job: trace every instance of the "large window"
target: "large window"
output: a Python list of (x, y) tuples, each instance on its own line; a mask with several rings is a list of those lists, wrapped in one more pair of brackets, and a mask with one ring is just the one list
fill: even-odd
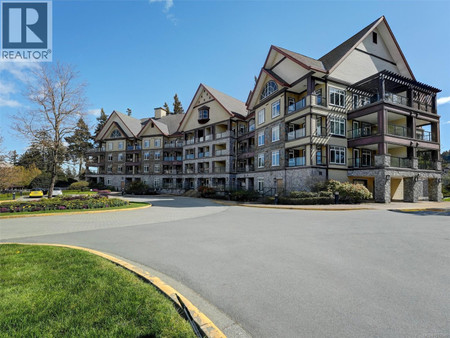
[(117, 168), (117, 172), (120, 173), (122, 173), (122, 166), (119, 165)]
[(346, 120), (342, 118), (332, 117), (330, 119), (330, 124), (331, 134), (343, 136), (345, 136), (345, 122)]
[(279, 150), (275, 151), (272, 151), (272, 166), (279, 166), (280, 164), (280, 154)]
[(280, 100), (277, 101), (273, 103), (272, 104), (272, 118), (274, 118), (280, 115)]
[(258, 113), (258, 124), (261, 124), (265, 122), (265, 109), (261, 109)]
[(330, 147), (330, 163), (335, 164), (341, 164), (341, 165), (345, 164), (345, 155), (346, 149), (345, 147), (331, 146)]
[(264, 131), (260, 131), (258, 134), (258, 146), (264, 146), (265, 142)]
[(258, 191), (263, 192), (264, 190), (264, 178), (258, 178), (257, 183)]
[(154, 159), (156, 160), (160, 160), (160, 151), (155, 151), (154, 155)]
[(114, 138), (118, 138), (122, 136), (119, 130), (115, 129), (111, 134), (111, 137)]
[(113, 143), (112, 142), (108, 142), (108, 150), (113, 150)]
[(264, 166), (265, 159), (264, 157), (264, 153), (260, 153), (262, 154), (258, 154), (258, 168), (263, 168)]
[(273, 93), (277, 91), (278, 87), (276, 83), (274, 81), (270, 80), (265, 85), (260, 97), (261, 100), (267, 97)]
[(150, 146), (150, 141), (148, 140), (144, 140), (144, 148), (149, 148)]
[(275, 142), (280, 140), (280, 129), (279, 125), (272, 128), (272, 142)]
[(154, 167), (154, 173), (159, 173), (160, 171), (160, 164), (155, 164)]
[(149, 160), (150, 156), (150, 153), (149, 152), (145, 152), (144, 155), (144, 160)]
[(107, 173), (112, 173), (112, 165), (109, 165), (107, 168)]
[(209, 110), (204, 108), (199, 110), (199, 118), (197, 119), (201, 120), (205, 120), (209, 119)]
[(118, 161), (123, 161), (124, 159), (123, 153), (119, 153), (118, 156)]
[(118, 144), (118, 149), (123, 149), (124, 145), (123, 141), (120, 141)]
[(254, 120), (251, 120), (249, 123), (249, 132), (254, 131), (255, 129), (255, 124)]
[(144, 165), (144, 173), (148, 173), (149, 171), (149, 166), (148, 165)]
[(159, 139), (155, 139), (154, 142), (154, 146), (156, 147), (160, 147), (161, 145), (161, 140)]
[(108, 161), (112, 161), (113, 159), (113, 155), (112, 154), (108, 154)]
[(346, 95), (344, 90), (339, 89), (332, 87), (330, 87), (329, 91), (330, 101), (330, 105), (341, 107), (345, 108), (345, 97)]

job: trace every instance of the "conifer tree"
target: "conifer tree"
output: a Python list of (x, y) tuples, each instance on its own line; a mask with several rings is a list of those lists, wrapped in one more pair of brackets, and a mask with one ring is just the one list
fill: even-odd
[(108, 118), (102, 107), (101, 109), (100, 116), (95, 119), (98, 121), (94, 134), (94, 137), (96, 137), (99, 133), (103, 127), (105, 125)]
[(171, 112), (168, 104), (167, 103), (166, 101), (163, 106), (163, 109), (168, 113), (166, 114), (170, 114), (173, 112)]
[(173, 110), (173, 114), (183, 114), (184, 112), (184, 110), (181, 103), (178, 98), (178, 96), (176, 93), (174, 96)]

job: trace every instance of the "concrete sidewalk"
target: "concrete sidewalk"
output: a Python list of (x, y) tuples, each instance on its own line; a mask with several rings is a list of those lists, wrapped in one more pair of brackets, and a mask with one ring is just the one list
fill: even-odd
[(231, 201), (227, 201), (215, 200), (216, 203), (232, 206), (237, 206), (259, 208), (272, 208), (277, 209), (300, 210), (312, 210), (335, 211), (365, 210), (413, 210), (436, 209), (450, 209), (450, 201), (442, 202), (435, 202), (423, 201), (415, 203), (399, 202), (393, 202), (388, 204), (378, 203), (347, 204), (315, 205), (278, 205), (268, 204), (246, 203)]

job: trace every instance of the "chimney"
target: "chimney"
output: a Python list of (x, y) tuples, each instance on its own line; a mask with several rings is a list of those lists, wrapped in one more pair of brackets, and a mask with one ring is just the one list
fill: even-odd
[(167, 115), (167, 112), (161, 107), (159, 107), (154, 109), (154, 113), (155, 119), (158, 119)]

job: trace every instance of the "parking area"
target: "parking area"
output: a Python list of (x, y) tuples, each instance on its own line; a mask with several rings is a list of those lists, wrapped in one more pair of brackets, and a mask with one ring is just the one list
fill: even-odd
[(350, 337), (373, 336), (393, 337), (420, 336), (446, 336), (450, 330), (450, 219), (442, 213), (421, 214), (383, 210), (329, 211), (250, 208), (217, 204), (210, 200), (176, 197), (156, 197), (143, 198), (153, 204), (153, 208), (112, 213), (69, 216), (35, 217), (31, 219), (16, 219), (0, 220), (0, 239), (4, 242), (62, 243), (83, 246), (103, 251), (134, 262), (156, 274), (189, 291), (183, 293), (209, 317), (230, 337), (250, 335), (257, 337)]

